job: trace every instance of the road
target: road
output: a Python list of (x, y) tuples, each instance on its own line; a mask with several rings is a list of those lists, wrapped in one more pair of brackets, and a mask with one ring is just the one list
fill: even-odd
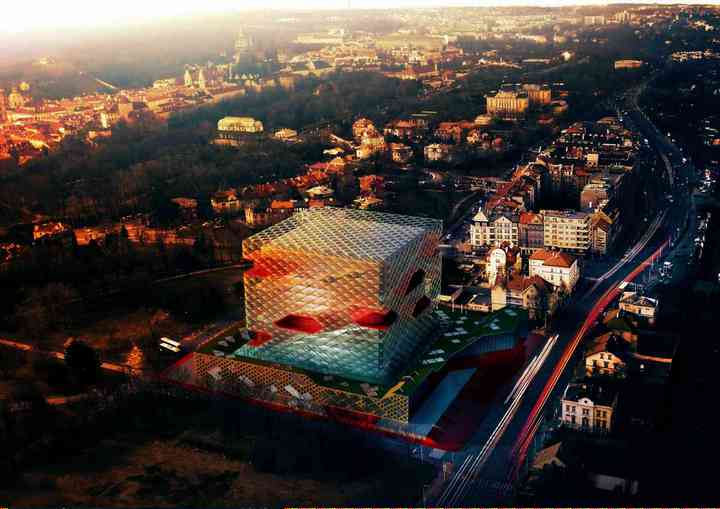
[(665, 165), (665, 173), (672, 192), (672, 202), (666, 200), (643, 236), (627, 250), (624, 257), (581, 296), (572, 300), (554, 325), (553, 331), (558, 336), (543, 358), (537, 361), (533, 369), (520, 375), (518, 382), (522, 384), (513, 397), (493, 410), (465, 453), (456, 457), (453, 471), (442, 493), (432, 504), (436, 506), (450, 506), (507, 505), (517, 479), (522, 470), (527, 453), (549, 403), (555, 401), (572, 377), (572, 368), (578, 359), (578, 346), (593, 327), (605, 309), (620, 293), (619, 284), (639, 277), (654, 262), (676, 247), (676, 241), (686, 226), (690, 232), (695, 215), (690, 189), (694, 168), (684, 162), (681, 151), (654, 126), (638, 106), (638, 98), (645, 84), (622, 97), (629, 122), (648, 139), (648, 144), (658, 151)]
[[(65, 358), (65, 354), (62, 352), (43, 350), (39, 349), (28, 343), (4, 338), (0, 338), (0, 346), (4, 346), (9, 348), (13, 348), (18, 350), (32, 352), (62, 360)], [(100, 368), (106, 370), (121, 373), (126, 373), (134, 368), (127, 365), (105, 362), (101, 362)]]

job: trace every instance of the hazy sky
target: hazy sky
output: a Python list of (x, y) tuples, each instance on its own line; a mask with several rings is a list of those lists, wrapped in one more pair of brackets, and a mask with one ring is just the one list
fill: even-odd
[[(349, 0), (263, 0), (259, 2), (252, 0), (122, 0), (118, 1), (96, 0), (35, 0), (31, 6), (21, 1), (3, 0), (0, 12), (0, 32), (20, 32), (40, 28), (56, 28), (113, 24), (124, 21), (190, 14), (198, 12), (220, 12), (233, 10), (267, 8), (278, 9), (316, 9), (320, 8), (333, 9), (346, 8)], [(443, 5), (538, 5), (599, 4), (608, 3), (598, 0), (383, 0), (350, 0), (353, 8), (425, 7)], [(720, 0), (711, 0), (699, 1), (687, 0), (683, 3), (716, 3)]]

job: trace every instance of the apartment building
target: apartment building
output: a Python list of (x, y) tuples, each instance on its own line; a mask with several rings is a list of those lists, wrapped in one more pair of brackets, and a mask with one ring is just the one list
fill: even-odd
[(520, 215), (518, 228), (519, 244), (520, 248), (523, 253), (531, 253), (539, 249), (544, 248), (544, 223), (542, 215), (529, 212), (525, 212)]
[(591, 246), (590, 229), (590, 223), (591, 215), (587, 213), (570, 210), (541, 210), (544, 222), (544, 243), (546, 248), (554, 248), (579, 253), (584, 253), (588, 251)]
[(519, 245), (519, 216), (516, 214), (503, 213), (491, 214), (489, 219), (481, 209), (473, 219), (473, 223), (470, 228), (471, 240), (471, 244), (474, 248), (494, 246), (499, 246), (506, 243), (513, 246)]

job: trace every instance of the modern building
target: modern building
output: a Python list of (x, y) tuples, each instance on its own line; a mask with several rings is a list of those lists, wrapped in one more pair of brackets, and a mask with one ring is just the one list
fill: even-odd
[(497, 118), (514, 119), (523, 117), (529, 108), (530, 100), (527, 92), (523, 90), (519, 90), (514, 86), (504, 85), (499, 91), (486, 95), (486, 105), (487, 113), (492, 116)]
[(489, 363), (512, 374), (522, 366), (526, 358), (524, 340), (528, 333), (528, 312), (511, 306), (489, 315), (432, 306), (440, 292), (440, 255), (437, 249), (442, 231), (441, 221), (351, 209), (322, 208), (296, 211), (293, 216), (243, 241), (243, 256), (253, 264), (244, 275), (246, 325), (212, 340), (176, 364), (165, 375), (167, 380), (241, 398), (266, 407), (321, 417), (418, 440), (427, 440), (436, 447), (457, 449), (461, 444), (440, 444), (433, 433), (446, 433), (436, 426), (465, 385), (483, 379), (484, 388), (503, 381), (484, 374), (482, 367)]
[(355, 210), (326, 208), (300, 211), (290, 218), (244, 241), (244, 257), (252, 261), (255, 266), (245, 274), (245, 302), (248, 328), (255, 338), (237, 351), (240, 356), (333, 375), (344, 376), (371, 383), (380, 383), (391, 379), (422, 345), (433, 326), (429, 313), (432, 302), (439, 292), (440, 261), (435, 249), (442, 228), (439, 221)]
[(567, 386), (561, 400), (562, 410), (561, 418), (563, 425), (583, 431), (605, 433), (611, 431), (614, 413), (617, 406), (617, 394), (610, 384), (606, 384), (599, 380), (594, 380), (584, 383), (572, 383)]
[(591, 215), (587, 213), (570, 210), (543, 210), (541, 213), (544, 219), (544, 242), (546, 248), (555, 248), (573, 252), (584, 253), (588, 251), (591, 246), (590, 229), (590, 221)]

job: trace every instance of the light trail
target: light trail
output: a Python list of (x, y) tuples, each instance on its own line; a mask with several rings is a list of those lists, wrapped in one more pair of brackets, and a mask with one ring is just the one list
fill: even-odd
[(452, 505), (463, 497), (465, 492), (484, 465), (519, 408), (524, 394), (540, 369), (558, 338), (557, 333), (547, 341), (540, 354), (533, 359), (506, 401), (515, 393), (511, 403), (500, 421), (478, 454), (474, 456), (469, 454), (463, 462), (444, 492), (438, 500), (436, 505)]
[(510, 400), (514, 398), (518, 388), (530, 382), (528, 377), (533, 378), (546, 359), (559, 336), (557, 333), (547, 340), (540, 354), (536, 355), (518, 380), (506, 399), (503, 404), (507, 404)]
[(648, 229), (630, 251), (626, 252), (620, 260), (609, 270), (602, 276), (598, 278), (593, 286), (584, 294), (583, 299), (589, 295), (593, 293), (598, 286), (611, 277), (618, 271), (630, 260), (639, 254), (645, 247), (649, 241), (656, 232), (664, 220), (667, 213), (667, 208), (661, 215), (655, 218)]
[[(563, 372), (576, 350), (580, 342), (603, 310), (621, 293), (618, 285), (614, 285), (606, 291), (591, 310), (582, 326), (567, 347), (544, 388), (539, 399), (535, 403), (512, 450), (511, 457), (516, 456), (515, 461), (511, 461), (511, 465), (507, 480), (514, 481), (524, 460), (534, 432), (537, 428), (536, 422)], [(632, 281), (659, 257), (670, 240), (666, 240), (660, 247), (641, 263), (623, 280)]]

